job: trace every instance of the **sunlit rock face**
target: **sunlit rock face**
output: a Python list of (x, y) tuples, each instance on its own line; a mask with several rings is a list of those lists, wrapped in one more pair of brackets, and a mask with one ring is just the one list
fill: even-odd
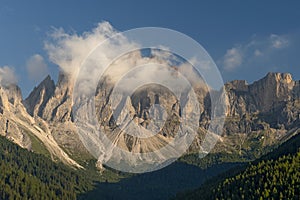
[(264, 119), (272, 127), (276, 128), (276, 126), (289, 126), (287, 127), (295, 126), (299, 119), (299, 82), (293, 80), (290, 74), (272, 73), (268, 73), (266, 77), (249, 85), (244, 81), (233, 81), (226, 84), (226, 88), (228, 96), (229, 102), (228, 116), (236, 116), (242, 118), (245, 116), (258, 115), (265, 116)]
[[(181, 119), (195, 119), (198, 125), (197, 136), (187, 152), (190, 153), (198, 151), (211, 121), (211, 103), (210, 96), (219, 95), (226, 90), (226, 120), (219, 142), (213, 152), (234, 152), (238, 149), (239, 153), (247, 153), (252, 144), (242, 147), (241, 138), (253, 139), (259, 135), (265, 137), (262, 147), (272, 146), (286, 140), (300, 124), (300, 82), (293, 80), (290, 74), (274, 73), (269, 73), (262, 79), (250, 84), (243, 80), (236, 80), (225, 84), (224, 90), (212, 91), (203, 83), (196, 85), (192, 88), (184, 90), (178, 97), (167, 88), (158, 84), (149, 84), (138, 88), (129, 95), (119, 94), (112, 96), (112, 92), (114, 88), (114, 82), (106, 78), (99, 82), (94, 95), (94, 104), (90, 101), (81, 102), (82, 106), (78, 111), (82, 117), (88, 120), (90, 116), (90, 110), (94, 108), (96, 113), (98, 126), (106, 130), (105, 133), (115, 145), (127, 151), (138, 153), (152, 152), (163, 147), (173, 140), (180, 129)], [(72, 99), (74, 82), (67, 74), (60, 73), (57, 84), (48, 76), (34, 89), (24, 101), (19, 87), (15, 85), (0, 87), (0, 119), (1, 123), (0, 134), (10, 139), (21, 146), (30, 149), (32, 145), (29, 133), (38, 136), (53, 155), (69, 164), (76, 165), (72, 158), (87, 160), (92, 158), (78, 135), (72, 112), (74, 100)], [(102, 166), (99, 161), (97, 166)]]
[(0, 88), (0, 122), (1, 120), (0, 134), (6, 137), (19, 145), (24, 148), (31, 149), (31, 143), (30, 139), (22, 127), (19, 127), (19, 124), (14, 119), (18, 117), (22, 117), (25, 122), (30, 122), (30, 119), (27, 118), (27, 113), (25, 109), (22, 104), (22, 97), (20, 88), (16, 85), (12, 84), (13, 85), (8, 85)]

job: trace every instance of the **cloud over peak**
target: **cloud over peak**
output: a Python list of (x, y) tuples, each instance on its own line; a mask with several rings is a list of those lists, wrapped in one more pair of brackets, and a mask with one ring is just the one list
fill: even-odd
[(69, 74), (73, 74), (77, 71), (84, 60), (93, 49), (97, 47), (100, 43), (109, 37), (117, 33), (111, 25), (107, 22), (103, 22), (98, 24), (95, 28), (88, 32), (85, 32), (80, 35), (76, 33), (69, 33), (65, 32), (62, 28), (54, 29), (47, 41), (45, 43), (44, 47), (48, 54), (50, 61), (58, 65), (65, 73)]
[[(151, 50), (151, 56), (142, 56), (141, 51), (142, 44), (138, 39), (134, 40), (127, 35), (116, 30), (107, 22), (103, 22), (98, 24), (95, 28), (90, 31), (85, 32), (81, 34), (74, 33), (68, 33), (61, 29), (55, 29), (45, 43), (45, 50), (47, 51), (50, 61), (58, 65), (63, 72), (71, 76), (70, 81), (75, 82), (74, 86), (78, 93), (86, 95), (94, 94), (94, 86), (98, 84), (101, 77), (109, 77), (113, 83), (117, 83), (120, 79), (128, 80), (126, 87), (129, 87), (131, 82), (137, 84), (138, 80), (151, 82), (151, 80), (163, 80), (168, 81), (168, 79), (173, 80), (171, 74), (176, 74), (174, 69), (168, 69), (175, 65), (178, 66), (180, 73), (185, 74), (193, 81), (195, 79), (199, 80), (199, 75), (190, 75), (194, 72), (187, 63), (170, 52), (164, 47), (154, 47)], [(158, 66), (168, 66), (169, 68), (160, 67)], [(125, 75), (131, 72), (130, 77)], [(208, 66), (207, 62), (202, 65)], [(138, 67), (140, 69), (135, 71)]]
[(4, 67), (0, 67), (0, 86), (9, 86), (11, 84), (16, 84), (17, 82), (17, 78), (16, 76), (13, 68), (6, 66), (2, 66)]
[(43, 78), (48, 74), (48, 69), (47, 64), (46, 64), (44, 59), (41, 55), (37, 54), (36, 54), (32, 56), (27, 60), (26, 65), (27, 72), (29, 76), (29, 78), (35, 81), (39, 81)]

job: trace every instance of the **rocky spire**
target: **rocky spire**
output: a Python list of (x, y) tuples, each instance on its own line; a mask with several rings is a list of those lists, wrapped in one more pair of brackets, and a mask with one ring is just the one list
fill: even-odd
[(38, 116), (42, 117), (42, 112), (45, 107), (46, 104), (53, 95), (54, 94), (55, 86), (54, 82), (49, 75), (37, 86), (33, 90), (29, 95), (23, 102), (28, 112), (31, 116)]

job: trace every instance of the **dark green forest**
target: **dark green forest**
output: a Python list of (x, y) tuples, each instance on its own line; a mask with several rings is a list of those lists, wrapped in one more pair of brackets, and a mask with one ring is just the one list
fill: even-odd
[[(80, 194), (84, 194), (94, 188), (94, 181), (110, 181), (117, 176), (112, 171), (107, 170), (106, 175), (101, 178), (90, 172), (96, 170), (76, 170), (66, 166), (61, 163), (55, 163), (48, 157), (25, 150), (1, 136), (0, 141), (0, 199), (76, 199)], [(257, 160), (241, 166), (239, 165), (225, 173), (207, 181), (197, 190), (178, 194), (176, 199), (299, 199), (300, 181), (300, 135), (297, 135), (270, 153)], [(146, 187), (148, 182), (153, 179), (147, 177), (141, 178), (137, 179), (145, 181), (140, 187)], [(104, 193), (110, 191), (108, 187), (110, 183), (106, 183), (105, 187), (98, 188)], [(132, 188), (137, 187), (126, 182), (124, 188)], [(156, 180), (151, 184), (155, 185)]]
[(79, 170), (74, 170), (60, 163), (55, 163), (50, 159), (44, 156), (30, 152), (9, 141), (1, 136), (0, 139), (0, 200), (21, 199), (76, 199), (76, 195), (92, 189), (92, 181), (85, 176), (81, 175), (86, 172)]
[(230, 171), (203, 184), (203, 186), (195, 191), (181, 193), (177, 195), (177, 199), (219, 199), (217, 200), (226, 199), (300, 199), (300, 135), (297, 135), (272, 152), (253, 162), (247, 165)]

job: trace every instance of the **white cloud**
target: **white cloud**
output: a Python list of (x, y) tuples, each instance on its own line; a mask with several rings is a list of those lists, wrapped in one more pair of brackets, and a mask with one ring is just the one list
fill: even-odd
[(272, 34), (266, 37), (260, 37), (256, 36), (252, 38), (248, 43), (242, 43), (227, 50), (221, 61), (224, 69), (229, 71), (238, 68), (243, 62), (243, 66), (248, 66), (246, 65), (261, 63), (265, 63), (280, 50), (288, 47), (290, 43), (290, 37), (287, 35), (280, 35)]
[[(92, 87), (98, 83), (100, 76), (105, 68), (115, 59), (116, 55), (120, 55), (123, 50), (135, 48), (139, 48), (137, 44), (130, 41), (117, 31), (107, 22), (103, 22), (98, 24), (95, 28), (90, 31), (85, 32), (81, 34), (73, 33), (67, 33), (62, 29), (54, 29), (49, 39), (45, 43), (45, 49), (49, 56), (50, 61), (58, 65), (63, 72), (69, 76), (71, 81), (75, 81), (76, 78), (81, 93), (87, 94), (94, 92)], [(122, 63), (122, 65), (118, 70), (122, 70), (126, 67), (126, 63)], [(136, 60), (136, 55), (133, 55), (132, 60)], [(110, 41), (106, 40), (113, 36), (115, 36)], [(88, 56), (89, 60), (85, 60)]]
[(37, 54), (36, 54), (32, 56), (27, 60), (26, 66), (27, 72), (29, 76), (29, 78), (33, 80), (38, 81), (45, 77), (48, 73), (48, 69), (47, 65), (44, 60), (44, 59), (41, 55)]
[(243, 56), (241, 48), (235, 47), (234, 48), (228, 49), (225, 54), (223, 59), (224, 69), (227, 70), (232, 70), (238, 67), (242, 64), (243, 60)]
[(271, 34), (270, 37), (271, 47), (275, 48), (276, 49), (281, 49), (287, 47), (289, 44), (289, 40), (284, 36), (280, 36), (275, 34)]
[[(109, 37), (114, 36), (117, 32), (108, 22), (104, 22), (98, 24), (96, 28), (89, 32), (84, 32), (83, 34), (79, 35), (75, 33), (71, 34), (66, 33), (63, 29), (55, 29), (50, 36), (49, 40), (45, 42), (45, 48), (48, 54), (51, 61), (56, 64), (66, 73), (70, 75), (76, 74), (85, 58), (89, 55), (94, 48)], [(111, 44), (107, 47), (102, 46), (103, 50), (103, 55), (98, 59), (103, 62), (107, 61), (111, 51), (117, 49)], [(119, 40), (117, 44), (120, 48), (125, 45), (131, 45), (126, 41)]]
[[(88, 32), (84, 32), (83, 34), (67, 33), (62, 29), (55, 29), (48, 40), (45, 43), (45, 49), (47, 52), (51, 61), (59, 66), (61, 70), (77, 80), (79, 92), (86, 95), (92, 92), (94, 94), (91, 87), (98, 83), (100, 77), (96, 75), (101, 75), (110, 63), (109, 70), (105, 71), (110, 77), (112, 81), (116, 82), (123, 77), (125, 73), (126, 73), (134, 67), (143, 65), (156, 64), (168, 66), (172, 66), (174, 62), (169, 61), (177, 59), (163, 47), (163, 51), (152, 51), (151, 53), (153, 57), (142, 57), (139, 50), (122, 55), (123, 50), (139, 49), (140, 45), (134, 42), (130, 41), (123, 35), (117, 31), (107, 22), (98, 23), (97, 27)], [(160, 74), (170, 73), (170, 71), (164, 71), (164, 70), (154, 73), (150, 66), (149, 68), (144, 68), (142, 72), (137, 72), (133, 78), (137, 80), (149, 80), (149, 78), (157, 79), (158, 77), (162, 77)], [(109, 42), (105, 39), (114, 36)], [(169, 78), (165, 74), (165, 79)], [(89, 60), (85, 60), (88, 56)]]
[(254, 52), (254, 55), (257, 56), (263, 56), (263, 53), (259, 50), (257, 48)]
[(6, 66), (2, 66), (4, 67), (0, 67), (0, 86), (9, 86), (11, 84), (16, 84), (17, 82), (17, 78), (16, 76), (13, 68)]

